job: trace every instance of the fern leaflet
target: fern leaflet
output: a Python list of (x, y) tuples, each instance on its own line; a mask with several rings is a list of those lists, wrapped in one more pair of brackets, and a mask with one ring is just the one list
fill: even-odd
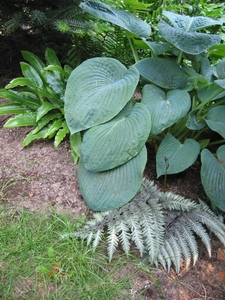
[(180, 272), (182, 258), (184, 258), (187, 269), (192, 262), (194, 266), (198, 258), (198, 246), (196, 240), (196, 235), (201, 238), (210, 256), (211, 254), (211, 247), (210, 238), (207, 229), (213, 232), (225, 246), (225, 226), (219, 219), (217, 215), (212, 212), (206, 204), (201, 201), (197, 203), (172, 193), (164, 193), (158, 190), (153, 182), (144, 179), (141, 187), (138, 193), (130, 202), (116, 210), (108, 212), (94, 214), (93, 219), (87, 222), (83, 229), (72, 234), (64, 235), (64, 237), (72, 236), (79, 237), (87, 241), (88, 244), (92, 243), (94, 251), (105, 235), (102, 233), (106, 232), (106, 237), (109, 260), (111, 260), (120, 243), (124, 252), (128, 254), (133, 242), (143, 258), (147, 258), (150, 263), (156, 265), (160, 264), (169, 272), (173, 263), (177, 273)]

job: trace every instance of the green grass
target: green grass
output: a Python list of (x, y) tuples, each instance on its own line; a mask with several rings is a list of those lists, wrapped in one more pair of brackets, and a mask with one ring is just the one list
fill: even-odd
[(82, 241), (75, 239), (61, 239), (60, 234), (67, 232), (74, 232), (84, 221), (84, 217), (74, 221), (72, 217), (60, 216), (53, 212), (49, 215), (40, 215), (25, 211), (20, 212), (9, 210), (5, 206), (0, 206), (0, 299), (9, 300), (17, 300), (30, 299), (34, 300), (47, 299), (80, 300), (109, 299), (129, 299), (129, 294), (131, 287), (131, 280), (132, 274), (121, 276), (122, 269), (127, 261), (123, 257), (116, 259), (114, 263), (109, 264), (106, 257), (99, 252), (93, 254), (91, 248), (86, 246)]

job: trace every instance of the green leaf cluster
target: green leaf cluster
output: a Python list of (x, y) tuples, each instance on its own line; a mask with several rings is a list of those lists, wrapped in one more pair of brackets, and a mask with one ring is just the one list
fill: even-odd
[(72, 135), (82, 133), (81, 158), (79, 162), (78, 175), (79, 186), (84, 199), (90, 208), (97, 211), (105, 211), (111, 209), (115, 209), (123, 205), (132, 199), (139, 189), (142, 181), (142, 176), (147, 158), (147, 153), (145, 145), (149, 135), (151, 126), (151, 120), (150, 115), (146, 106), (140, 103), (135, 103), (132, 97), (139, 79), (139, 72), (133, 67), (128, 69), (120, 62), (112, 58), (94, 58), (86, 61), (77, 67), (71, 74), (67, 84), (65, 96), (65, 118)]
[[(0, 97), (11, 101), (0, 106), (0, 115), (16, 115), (9, 118), (3, 127), (8, 128), (21, 127), (28, 126), (32, 128), (23, 141), (22, 145), (25, 147), (29, 145), (33, 141), (39, 139), (50, 139), (54, 138), (54, 146), (57, 147), (70, 132), (64, 117), (64, 97), (67, 80), (72, 70), (69, 66), (65, 65), (63, 69), (53, 49), (47, 48), (45, 55), (46, 63), (45, 63), (32, 53), (27, 51), (22, 51), (22, 56), (28, 62), (21, 62), (21, 69), (23, 76), (14, 79), (4, 88), (0, 90)], [(76, 155), (73, 156), (76, 162)]]
[(187, 270), (191, 263), (195, 264), (198, 258), (198, 244), (195, 236), (199, 237), (207, 249), (209, 256), (211, 256), (211, 246), (210, 237), (207, 229), (216, 235), (221, 242), (225, 245), (225, 226), (209, 208), (206, 204), (201, 201), (197, 203), (177, 195), (170, 192), (164, 193), (159, 191), (152, 181), (144, 179), (140, 189), (134, 198), (128, 203), (116, 210), (94, 214), (93, 219), (86, 222), (84, 228), (72, 234), (64, 234), (63, 237), (74, 237), (86, 240), (88, 245), (92, 245), (94, 251), (102, 240), (106, 240), (109, 260), (113, 260), (113, 255), (119, 247), (128, 255), (134, 248), (132, 245), (139, 251), (142, 258), (157, 266), (161, 264), (169, 273), (172, 265), (179, 274), (181, 267), (181, 260), (184, 259)]
[[(224, 178), (224, 154), (225, 149), (222, 145), (218, 150), (221, 155), (218, 159), (220, 167), (216, 166), (212, 170), (212, 161), (205, 159), (206, 152), (201, 150), (207, 147), (225, 144), (224, 118), (225, 92), (225, 60), (220, 37), (215, 29), (222, 25), (221, 20), (215, 20), (205, 16), (192, 17), (167, 11), (162, 11), (162, 18), (158, 24), (157, 29), (161, 37), (158, 43), (150, 40), (151, 31), (148, 24), (127, 12), (122, 12), (100, 2), (87, 1), (79, 6), (93, 16), (117, 25), (125, 30), (136, 63), (131, 68), (135, 67), (141, 76), (139, 82), (142, 87), (142, 98), (140, 102), (148, 109), (151, 121), (151, 127), (148, 142), (157, 146), (156, 160), (157, 170), (157, 177), (182, 172), (191, 166), (201, 154), (203, 164), (201, 172), (202, 182), (207, 194), (215, 207), (224, 210), (224, 197), (225, 191)], [(148, 58), (139, 59), (138, 50), (146, 48), (150, 49)], [(218, 133), (218, 140), (211, 142), (207, 135), (209, 130)], [(214, 28), (215, 35), (209, 32), (209, 28)], [(222, 178), (219, 184), (217, 178)], [(210, 181), (210, 192), (208, 187)]]

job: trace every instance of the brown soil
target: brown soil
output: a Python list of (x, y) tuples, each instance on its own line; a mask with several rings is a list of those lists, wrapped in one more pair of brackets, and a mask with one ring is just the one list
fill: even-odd
[[(0, 116), (0, 202), (9, 209), (18, 210), (25, 209), (30, 211), (50, 213), (54, 207), (57, 213), (72, 214), (75, 218), (82, 215), (89, 215), (90, 211), (85, 204), (79, 191), (77, 180), (77, 168), (72, 162), (70, 155), (68, 142), (64, 142), (55, 150), (52, 141), (39, 141), (24, 149), (21, 145), (23, 139), (30, 128), (5, 129), (3, 126), (6, 120), (6, 116)], [(170, 275), (160, 269), (153, 269), (149, 266), (145, 265), (145, 271), (137, 269), (132, 281), (132, 288), (128, 299), (145, 300), (149, 299), (186, 300), (225, 300), (225, 279), (219, 276), (225, 272), (225, 260), (218, 259), (219, 250), (222, 246), (220, 242), (212, 237), (212, 257), (209, 258), (203, 245), (199, 243), (199, 259), (196, 265), (187, 272), (182, 272), (178, 277), (172, 269)], [(201, 185), (199, 174), (200, 164), (198, 160), (191, 168), (176, 176), (167, 176), (167, 189), (183, 196), (194, 200), (201, 199), (207, 202), (207, 198)], [(8, 62), (0, 74), (0, 87), (5, 85), (20, 72), (18, 62), (21, 58), (17, 50), (18, 60), (13, 59), (15, 52), (8, 51), (0, 48), (0, 53), (4, 53), (1, 57), (1, 66)], [(154, 150), (149, 148), (149, 158), (144, 175), (155, 182), (163, 190), (163, 178), (157, 179), (155, 169), (155, 157)], [(126, 276), (134, 271), (132, 266), (128, 264), (118, 276)], [(161, 296), (154, 283), (156, 280), (160, 284), (165, 298)]]

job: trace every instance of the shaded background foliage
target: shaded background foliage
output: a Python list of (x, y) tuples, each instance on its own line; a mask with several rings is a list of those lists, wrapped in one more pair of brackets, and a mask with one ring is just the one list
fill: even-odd
[[(83, 61), (89, 58), (99, 56), (115, 57), (127, 66), (133, 64), (133, 57), (123, 30), (118, 27), (111, 24), (107, 24), (86, 14), (79, 8), (80, 0), (2, 0), (0, 4), (0, 61), (1, 65), (0, 76), (2, 78), (1, 86), (4, 86), (13, 77), (20, 73), (19, 63), (22, 59), (20, 51), (23, 50), (31, 51), (43, 59), (44, 53), (47, 47), (54, 49), (61, 63), (70, 65), (74, 68)], [(199, 0), (185, 1), (173, 0), (175, 1), (129, 0), (119, 1), (105, 0), (104, 2), (120, 9), (125, 9), (145, 20), (151, 24), (152, 30), (152, 41), (158, 33), (158, 30), (156, 25), (161, 17), (162, 10), (165, 9), (179, 13), (193, 15), (203, 15), (211, 17), (219, 16), (225, 5), (219, 1), (203, 1)], [(139, 49), (140, 58), (147, 56), (146, 49)], [(11, 78), (4, 78), (6, 74), (10, 74), (9, 70), (13, 73)]]
[(4, 78), (5, 74), (9, 74), (9, 70), (13, 71), (12, 77), (20, 73), (19, 63), (22, 59), (20, 51), (25, 50), (33, 52), (42, 59), (46, 48), (49, 47), (55, 50), (60, 61), (64, 64), (66, 63), (74, 67), (88, 58), (99, 56), (109, 56), (120, 57), (122, 61), (129, 63), (129, 57), (125, 47), (122, 47), (124, 40), (123, 34), (121, 30), (112, 26), (108, 26), (98, 21), (94, 20), (89, 16), (85, 15), (79, 7), (80, 0), (47, 0), (49, 1), (41, 0), (3, 0), (0, 4), (0, 59), (1, 67), (0, 76), (2, 80), (1, 86), (3, 86), (12, 78)]
[(31, 50), (41, 57), (44, 53), (46, 47), (53, 47), (60, 56), (60, 60), (65, 60), (68, 52), (71, 47), (71, 37), (66, 34), (60, 33), (56, 25), (61, 18), (65, 19), (70, 18), (76, 19), (73, 24), (77, 24), (77, 28), (86, 28), (89, 26), (85, 20), (81, 21), (83, 17), (78, 7), (79, 1), (74, 0), (58, 1), (60, 0), (52, 1), (53, 0), (46, 1), (24, 0), (16, 1), (12, 0), (10, 1), (1, 1), (0, 8), (0, 19), (1, 33), (0, 37), (1, 41), (1, 46), (0, 53), (2, 58), (4, 58), (1, 65), (6, 64), (5, 69), (13, 61), (21, 60), (23, 56), (19, 55), (21, 50)]

